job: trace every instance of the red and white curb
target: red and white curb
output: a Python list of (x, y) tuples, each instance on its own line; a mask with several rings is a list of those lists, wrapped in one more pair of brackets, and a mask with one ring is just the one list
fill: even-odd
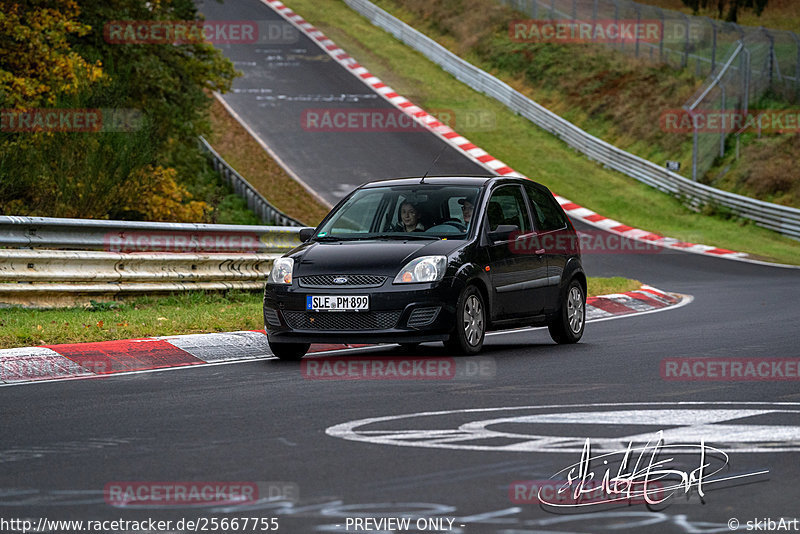
[[(210, 364), (219, 364), (273, 358), (264, 331), (239, 331), (240, 332), (183, 335), (150, 338), (17, 348), (0, 350), (0, 385), (7, 385), (45, 380), (81, 378)], [(348, 345), (318, 344), (313, 346), (309, 352), (321, 352), (362, 347), (366, 345)]]
[[(241, 331), (226, 333), (197, 334), (127, 340), (17, 348), (0, 350), (0, 387), (45, 381), (91, 378), (120, 374), (259, 360), (274, 358), (269, 348), (264, 331)], [(587, 299), (586, 314), (587, 322), (658, 311), (687, 304), (693, 299), (689, 296), (667, 293), (646, 285), (639, 290)], [(371, 345), (313, 344), (310, 352), (327, 352), (365, 348)], [(493, 332), (488, 335), (501, 335), (508, 332)]]
[[(260, 0), (306, 35), (337, 62), (398, 109), (415, 119), (421, 125), (460, 151), (470, 159), (496, 175), (526, 177), (474, 144), (429, 113), (399, 94), (362, 66), (351, 56), (309, 22), (278, 0)], [(706, 245), (685, 242), (628, 226), (618, 221), (608, 218), (558, 195), (554, 195), (558, 202), (571, 217), (582, 221), (587, 224), (632, 240), (645, 242), (661, 247), (717, 257), (773, 265), (778, 265), (749, 258), (748, 254)]]
[(641, 289), (618, 294), (612, 294), (587, 298), (586, 309), (586, 320), (589, 321), (625, 315), (629, 315), (654, 311), (677, 305), (691, 298), (684, 295), (668, 293), (644, 284)]

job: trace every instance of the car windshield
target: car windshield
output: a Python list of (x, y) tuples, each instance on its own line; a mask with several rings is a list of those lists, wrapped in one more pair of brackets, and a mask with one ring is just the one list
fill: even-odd
[(318, 240), (385, 238), (390, 239), (414, 239), (465, 238), (469, 231), (472, 218), (472, 208), (480, 191), (480, 187), (449, 185), (416, 184), (405, 186), (372, 187), (358, 190), (330, 216), (314, 237)]

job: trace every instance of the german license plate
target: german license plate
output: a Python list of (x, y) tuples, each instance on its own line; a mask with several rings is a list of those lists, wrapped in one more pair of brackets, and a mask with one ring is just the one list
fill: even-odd
[(307, 295), (306, 309), (310, 311), (369, 311), (369, 297), (365, 295)]

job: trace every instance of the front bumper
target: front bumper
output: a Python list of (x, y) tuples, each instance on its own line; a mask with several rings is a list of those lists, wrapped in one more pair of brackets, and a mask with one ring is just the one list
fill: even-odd
[[(300, 287), (296, 280), (291, 286), (266, 285), (264, 298), (264, 322), (270, 340), (276, 342), (327, 343), (408, 343), (446, 340), (455, 326), (455, 304), (459, 295), (452, 279), (446, 278), (439, 282), (418, 284), (393, 284), (389, 278), (379, 287), (316, 288)], [(338, 311), (316, 312), (306, 310), (306, 299), (307, 295), (369, 295), (369, 312), (350, 312)]]

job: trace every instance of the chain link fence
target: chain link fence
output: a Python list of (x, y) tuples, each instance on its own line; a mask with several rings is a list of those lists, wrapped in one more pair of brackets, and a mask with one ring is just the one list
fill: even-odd
[(727, 111), (732, 115), (747, 116), (750, 106), (755, 103), (768, 91), (788, 102), (800, 103), (800, 37), (792, 32), (744, 26), (641, 4), (628, 0), (498, 0), (503, 4), (528, 15), (534, 20), (571, 21), (589, 24), (593, 27), (607, 23), (619, 28), (620, 24), (655, 24), (659, 29), (654, 36), (635, 32), (626, 38), (620, 37), (611, 41), (592, 35), (593, 40), (638, 58), (693, 71), (696, 76), (709, 78), (707, 82), (684, 106), (692, 124), (693, 148), (691, 176), (695, 181), (707, 172), (718, 158), (725, 155), (727, 135), (740, 132), (721, 126), (715, 133), (697, 125), (697, 119)]

